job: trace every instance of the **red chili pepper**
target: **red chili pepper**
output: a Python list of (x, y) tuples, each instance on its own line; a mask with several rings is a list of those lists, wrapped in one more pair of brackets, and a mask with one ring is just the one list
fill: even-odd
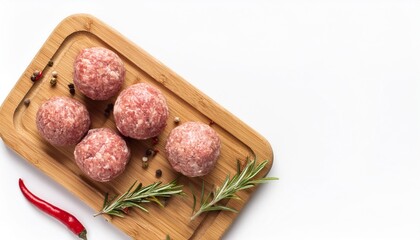
[(74, 216), (67, 212), (43, 200), (36, 196), (28, 190), (24, 184), (22, 179), (19, 179), (19, 186), (22, 193), (28, 201), (41, 210), (46, 213), (62, 222), (65, 225), (75, 234), (82, 239), (87, 240), (87, 232), (85, 228)]

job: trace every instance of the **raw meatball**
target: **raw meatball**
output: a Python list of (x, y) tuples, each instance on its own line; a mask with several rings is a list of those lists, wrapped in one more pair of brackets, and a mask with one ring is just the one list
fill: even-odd
[(90, 129), (88, 133), (76, 147), (74, 153), (76, 163), (83, 172), (91, 178), (100, 182), (106, 182), (115, 178), (123, 172), (130, 157), (130, 151), (125, 141), (117, 134), (113, 131), (107, 128)]
[(117, 54), (105, 48), (98, 47), (97, 47), (83, 49), (76, 58), (74, 65), (74, 81), (76, 88), (80, 90), (86, 96), (94, 100), (106, 100), (117, 94), (121, 87), (125, 78), (125, 69), (122, 61)]
[(137, 139), (146, 139), (157, 136), (164, 130), (168, 116), (168, 108), (165, 97), (163, 95), (160, 90), (146, 83), (139, 83), (129, 87), (120, 93), (114, 105), (114, 118), (118, 129), (123, 135)]
[(208, 125), (200, 122), (186, 122), (172, 130), (167, 140), (165, 148), (168, 160), (174, 170), (181, 173), (186, 176), (191, 177), (203, 176), (209, 173), (214, 167), (220, 154), (221, 142), (219, 137), (215, 130)]
[(38, 131), (43, 138), (53, 145), (59, 146), (76, 145), (89, 129), (90, 123), (91, 123), (89, 113), (84, 105), (76, 100), (66, 97), (52, 97), (41, 105), (36, 114), (36, 123)]

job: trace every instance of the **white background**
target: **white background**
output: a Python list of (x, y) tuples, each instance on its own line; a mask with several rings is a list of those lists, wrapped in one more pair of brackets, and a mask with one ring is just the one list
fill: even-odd
[[(274, 149), (275, 159), (270, 175), (280, 177), (279, 181), (262, 186), (227, 233), (224, 239), (420, 239), (420, 1), (399, 0), (311, 1), (221, 1), (217, 3), (198, 1), (53, 1), (8, 1), (0, 0), (0, 101), (2, 102), (56, 25), (68, 15), (81, 12), (91, 13), (120, 32), (215, 100), (267, 138)], [(2, 239), (76, 239), (64, 226), (33, 208), (22, 196), (18, 188), (18, 178), (22, 177), (32, 191), (73, 213), (87, 226), (90, 240), (117, 239), (129, 238), (102, 219), (92, 217), (93, 210), (0, 143), (1, 208), (0, 227)]]

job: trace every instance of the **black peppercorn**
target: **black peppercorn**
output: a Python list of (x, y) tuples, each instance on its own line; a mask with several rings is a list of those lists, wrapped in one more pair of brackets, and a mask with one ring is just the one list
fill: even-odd
[(30, 102), (30, 99), (25, 99), (24, 101), (24, 105), (27, 106), (29, 106)]
[(71, 83), (69, 84), (68, 85), (69, 91), (71, 95), (74, 95), (75, 94), (75, 90), (74, 85), (75, 84)]
[(109, 111), (112, 111), (114, 106), (114, 104), (112, 103), (110, 103), (108, 104), (106, 109)]
[(146, 150), (146, 156), (152, 156), (154, 154), (154, 150), (149, 148), (149, 149)]
[(52, 67), (54, 63), (51, 59), (48, 63), (48, 66), (51, 67)]
[(162, 170), (161, 169), (157, 169), (155, 173), (156, 178), (160, 178), (162, 175)]

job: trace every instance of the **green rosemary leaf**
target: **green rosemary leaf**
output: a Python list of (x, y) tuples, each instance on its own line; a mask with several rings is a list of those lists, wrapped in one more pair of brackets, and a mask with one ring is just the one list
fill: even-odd
[[(254, 184), (248, 184), (250, 185), (246, 185), (242, 187), (238, 188), (238, 190), (242, 190), (254, 187), (256, 185)], [(262, 183), (264, 182), (259, 182)]]
[(136, 208), (138, 208), (143, 211), (148, 213), (149, 211), (144, 207), (140, 205), (135, 205)]
[(212, 206), (207, 208), (204, 210), (203, 211), (203, 212), (214, 211), (224, 211), (239, 212), (236, 209), (225, 206), (217, 205), (216, 206)]
[(231, 194), (233, 195), (226, 196), (225, 199), (231, 199), (242, 200), (240, 197), (235, 194)]
[(193, 193), (192, 197), (193, 195), (193, 201), (192, 214), (194, 213), (196, 205), (196, 200), (197, 202), (196, 197)]
[(123, 219), (124, 215), (122, 211), (109, 211), (107, 214), (109, 215), (121, 217), (122, 217)]
[(279, 180), (280, 179), (273, 177), (269, 177), (271, 178), (266, 178), (254, 180), (250, 181), (250, 183), (254, 184), (258, 184), (265, 183), (269, 181), (275, 180)]
[(105, 208), (107, 206), (108, 202), (108, 195), (110, 194), (106, 193), (105, 196), (102, 208)]

